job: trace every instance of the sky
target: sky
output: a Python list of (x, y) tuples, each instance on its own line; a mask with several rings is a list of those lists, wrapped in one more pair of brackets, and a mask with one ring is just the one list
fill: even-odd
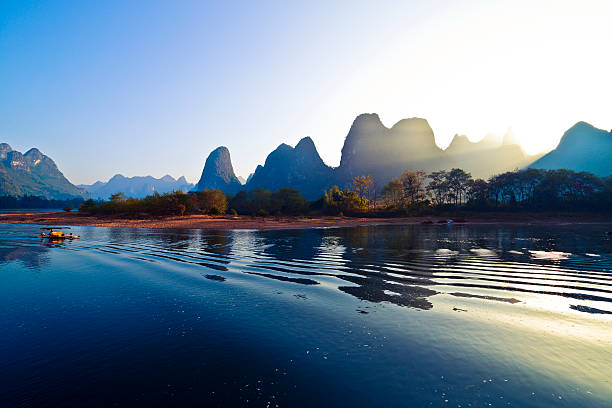
[(339, 165), (341, 147), (352, 122), (358, 114), (376, 112), (388, 128), (402, 118), (421, 117), (428, 119), (440, 147), (447, 147), (454, 134), (465, 134), (475, 142), (489, 133), (502, 135), (510, 129), (529, 154), (554, 149), (564, 131), (581, 119), (603, 129), (612, 129), (612, 52), (612, 0), (551, 1), (441, 1), (331, 1), (277, 2), (136, 1), (53, 1), (3, 0), (0, 4), (0, 140), (23, 152), (34, 146), (53, 158), (70, 181), (77, 184), (109, 179), (113, 174), (185, 177), (196, 184), (208, 153), (221, 144), (229, 148), (236, 173), (246, 177), (281, 143), (295, 144), (306, 135), (312, 137), (323, 159), (331, 166)]

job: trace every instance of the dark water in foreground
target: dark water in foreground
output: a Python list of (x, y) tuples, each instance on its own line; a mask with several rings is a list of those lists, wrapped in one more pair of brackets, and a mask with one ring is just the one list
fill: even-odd
[(412, 226), (290, 231), (169, 231), (74, 227), (82, 239), (57, 245), (37, 240), (38, 226), (0, 226), (0, 405), (5, 406), (110, 406), (114, 405), (287, 406), (612, 407), (612, 236), (605, 233), (611, 227), (447, 226)]

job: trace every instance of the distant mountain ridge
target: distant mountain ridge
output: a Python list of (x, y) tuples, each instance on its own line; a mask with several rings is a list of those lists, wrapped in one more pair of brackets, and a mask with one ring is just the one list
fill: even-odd
[(0, 143), (0, 195), (18, 196), (29, 195), (38, 196), (50, 199), (65, 199), (82, 197), (85, 192), (68, 181), (61, 172), (53, 160), (35, 148), (30, 149), (24, 154), (14, 150), (7, 143)]
[(98, 181), (91, 185), (78, 185), (86, 191), (86, 195), (90, 198), (97, 199), (107, 199), (113, 194), (118, 193), (122, 193), (129, 197), (136, 198), (143, 198), (156, 192), (162, 194), (174, 191), (179, 191), (187, 192), (193, 189), (194, 185), (187, 182), (184, 176), (177, 179), (167, 175), (158, 179), (151, 176), (144, 176), (126, 177), (118, 173), (106, 182)]
[(259, 165), (245, 187), (249, 190), (261, 188), (273, 191), (283, 187), (290, 187), (299, 190), (306, 199), (316, 199), (320, 197), (332, 181), (333, 169), (324, 163), (310, 137), (305, 137), (294, 147), (283, 144), (269, 154), (263, 166)]
[(351, 184), (354, 177), (369, 175), (373, 177), (377, 189), (381, 189), (392, 177), (397, 177), (405, 170), (410, 168), (431, 171), (449, 166), (443, 150), (436, 145), (433, 131), (426, 119), (414, 118), (400, 120), (390, 128), (385, 127), (377, 114), (360, 114), (354, 121), (346, 137), (342, 150), (340, 165), (336, 170), (335, 179), (335, 184), (341, 187), (347, 187)]
[(485, 179), (493, 175), (525, 167), (542, 155), (527, 155), (514, 139), (511, 134), (507, 133), (502, 140), (497, 140), (487, 137), (478, 142), (471, 142), (465, 135), (456, 135), (445, 151), (452, 158), (454, 166), (469, 171), (474, 178), (481, 178)]
[[(304, 137), (294, 148), (283, 143), (267, 156), (264, 165), (259, 165), (244, 185), (230, 184), (224, 180), (234, 177), (229, 151), (224, 147), (217, 149), (208, 158), (198, 188), (219, 188), (224, 192), (234, 194), (241, 189), (250, 190), (262, 188), (274, 191), (286, 186), (297, 189), (309, 200), (317, 199), (329, 188), (334, 185), (344, 188), (351, 187), (353, 177), (371, 175), (378, 191), (394, 177), (398, 177), (405, 169), (416, 169), (428, 172), (459, 167), (471, 172), (474, 177), (486, 178), (498, 173), (524, 167), (534, 160), (535, 156), (528, 156), (509, 134), (502, 141), (487, 137), (479, 142), (473, 143), (465, 136), (456, 136), (446, 150), (439, 148), (435, 142), (434, 133), (426, 119), (418, 118), (402, 119), (390, 128), (385, 127), (376, 113), (358, 115), (351, 126), (345, 139), (339, 167), (333, 168), (325, 164), (310, 137)], [(219, 149), (223, 150), (223, 166), (209, 166), (209, 160), (216, 163)]]
[(456, 134), (449, 145), (445, 150), (446, 154), (457, 155), (472, 153), (479, 151), (495, 149), (502, 145), (502, 141), (495, 139), (489, 135), (477, 142), (473, 142), (465, 135)]
[(59, 171), (53, 161), (36, 149), (32, 149), (24, 155), (11, 149), (8, 144), (0, 144), (0, 194), (15, 195), (32, 194), (52, 198), (66, 198), (83, 195), (98, 199), (107, 199), (111, 194), (122, 192), (130, 197), (141, 198), (156, 192), (186, 191), (218, 188), (227, 193), (234, 194), (241, 190), (253, 190), (259, 188), (277, 190), (283, 187), (290, 187), (300, 190), (305, 197), (311, 200), (319, 198), (325, 190), (335, 185), (345, 188), (350, 187), (354, 177), (369, 175), (373, 177), (376, 189), (380, 190), (393, 177), (398, 177), (405, 169), (416, 169), (430, 171), (459, 167), (471, 172), (473, 177), (485, 178), (497, 173), (527, 166), (535, 159), (531, 156), (527, 156), (519, 146), (504, 138), (504, 143), (496, 142), (488, 137), (477, 143), (472, 142), (465, 136), (456, 135), (446, 150), (442, 150), (436, 145), (433, 131), (426, 120), (421, 118), (412, 118), (400, 120), (390, 128), (385, 127), (376, 113), (358, 115), (351, 125), (343, 145), (340, 164), (336, 169), (326, 165), (320, 156), (312, 139), (308, 137), (302, 138), (294, 148), (284, 143), (268, 155), (263, 165), (258, 166), (246, 181), (238, 178), (234, 172), (229, 150), (223, 146), (216, 149), (207, 157), (198, 185), (189, 184), (183, 176), (177, 180), (168, 175), (158, 179), (150, 176), (136, 177), (125, 177), (119, 174), (104, 182), (99, 181), (91, 185), (73, 186)]
[(444, 151), (436, 145), (433, 131), (425, 118), (412, 118), (400, 120), (390, 128), (385, 127), (376, 113), (358, 115), (351, 125), (343, 144), (340, 165), (333, 169), (322, 160), (312, 139), (308, 136), (302, 139), (293, 147), (283, 143), (268, 155), (263, 165), (259, 165), (246, 181), (239, 179), (234, 172), (229, 149), (223, 146), (216, 149), (207, 157), (201, 177), (196, 187), (182, 177), (175, 179), (168, 175), (158, 179), (150, 176), (138, 177), (125, 177), (119, 174), (104, 182), (99, 181), (91, 185), (74, 186), (62, 175), (54, 161), (34, 148), (23, 154), (14, 150), (6, 143), (0, 144), (0, 195), (34, 195), (55, 199), (86, 197), (106, 199), (112, 194), (122, 192), (130, 197), (141, 198), (156, 192), (188, 191), (218, 188), (229, 194), (261, 188), (274, 191), (284, 187), (296, 188), (309, 200), (317, 199), (334, 184), (342, 188), (350, 187), (355, 176), (372, 175), (378, 191), (393, 177), (398, 177), (405, 169), (416, 169), (428, 172), (459, 167), (471, 173), (474, 178), (487, 178), (495, 174), (520, 168), (566, 169), (591, 172), (599, 176), (612, 176), (612, 133), (595, 127), (585, 122), (579, 122), (566, 131), (556, 149), (541, 157), (527, 155), (508, 132), (502, 140), (486, 137), (478, 142), (472, 142), (464, 135), (456, 135)]
[(595, 127), (585, 122), (578, 122), (565, 132), (558, 145), (555, 149), (529, 165), (530, 168), (547, 169), (565, 169), (590, 172), (601, 177), (612, 176), (612, 131), (609, 132)]

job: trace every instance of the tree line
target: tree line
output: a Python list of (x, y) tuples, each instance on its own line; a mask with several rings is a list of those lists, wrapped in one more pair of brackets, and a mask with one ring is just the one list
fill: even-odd
[(362, 215), (374, 214), (383, 215), (399, 214), (404, 215), (430, 214), (451, 209), (458, 209), (488, 211), (539, 211), (548, 210), (571, 211), (610, 211), (612, 207), (612, 177), (601, 178), (586, 172), (576, 172), (564, 169), (555, 170), (528, 169), (511, 171), (490, 177), (488, 180), (472, 178), (470, 173), (458, 168), (427, 173), (419, 170), (406, 170), (398, 177), (394, 178), (378, 193), (373, 189), (374, 181), (370, 176), (354, 177), (352, 188), (342, 190), (335, 186), (326, 192), (323, 198), (326, 211), (333, 214)]
[(529, 169), (512, 171), (493, 176), (486, 180), (473, 178), (470, 173), (458, 168), (427, 173), (420, 170), (407, 170), (391, 180), (379, 191), (374, 188), (375, 182), (371, 175), (354, 177), (351, 187), (343, 189), (335, 186), (326, 191), (319, 200), (309, 202), (294, 188), (283, 188), (273, 192), (262, 189), (247, 191), (243, 190), (234, 195), (225, 194), (220, 190), (207, 190), (189, 193), (177, 192), (162, 194), (157, 193), (142, 199), (127, 198), (123, 193), (114, 194), (106, 201), (87, 200), (80, 207), (81, 211), (93, 214), (124, 214), (128, 216), (151, 215), (181, 215), (198, 214), (219, 215), (223, 214), (260, 216), (303, 215), (307, 214), (318, 215), (322, 214), (356, 216), (401, 216), (437, 214), (457, 209), (469, 211), (606, 211), (612, 210), (612, 177), (600, 178), (590, 173), (567, 170), (547, 170)]
[(198, 192), (185, 193), (178, 191), (163, 194), (155, 193), (142, 199), (128, 198), (122, 193), (113, 194), (108, 200), (102, 201), (88, 200), (79, 207), (80, 211), (92, 214), (99, 214), (103, 215), (120, 214), (130, 216), (151, 215), (156, 216), (201, 214), (212, 215), (223, 215), (221, 214), (262, 216), (275, 215), (300, 215), (309, 212), (311, 206), (302, 196), (298, 190), (290, 188), (283, 188), (274, 192), (262, 189), (253, 190), (249, 192), (241, 191), (235, 195), (224, 194), (220, 189), (208, 189)]

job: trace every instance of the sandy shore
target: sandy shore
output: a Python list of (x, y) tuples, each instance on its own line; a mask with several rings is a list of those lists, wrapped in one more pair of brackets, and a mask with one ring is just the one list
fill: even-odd
[[(114, 227), (139, 228), (187, 229), (293, 229), (331, 227), (346, 227), (376, 225), (403, 225), (429, 223), (446, 223), (446, 217), (366, 218), (336, 217), (330, 216), (304, 217), (260, 217), (238, 216), (240, 217), (195, 215), (179, 217), (156, 217), (136, 219), (130, 219), (111, 216), (90, 216), (74, 212), (70, 213), (58, 212), (4, 213), (0, 212), (0, 224), (17, 224)], [(568, 224), (612, 224), (612, 220), (608, 217), (586, 218), (577, 216), (573, 217), (559, 217), (524, 214), (514, 214), (496, 218), (471, 218), (459, 221), (471, 224), (553, 224), (557, 225)]]
[(136, 219), (121, 218), (109, 216), (89, 216), (77, 213), (49, 212), (25, 213), (0, 213), (0, 223), (50, 225), (144, 228), (181, 229), (193, 228), (198, 229), (295, 229), (326, 227), (347, 227), (365, 225), (416, 224), (423, 222), (427, 218), (358, 218), (325, 216), (319, 217), (260, 217), (240, 216), (236, 217), (224, 216), (191, 215), (180, 217), (155, 217)]
[(112, 227), (140, 228), (183, 229), (262, 229), (295, 229), (333, 227), (347, 227), (373, 225), (397, 225), (418, 224), (426, 222), (446, 222), (443, 218), (419, 217), (391, 218), (359, 218), (326, 216), (304, 217), (279, 217), (221, 216), (193, 215), (178, 217), (155, 217), (134, 219), (109, 216), (90, 216), (77, 213), (49, 212), (23, 213), (0, 213), (0, 223), (47, 225)]

